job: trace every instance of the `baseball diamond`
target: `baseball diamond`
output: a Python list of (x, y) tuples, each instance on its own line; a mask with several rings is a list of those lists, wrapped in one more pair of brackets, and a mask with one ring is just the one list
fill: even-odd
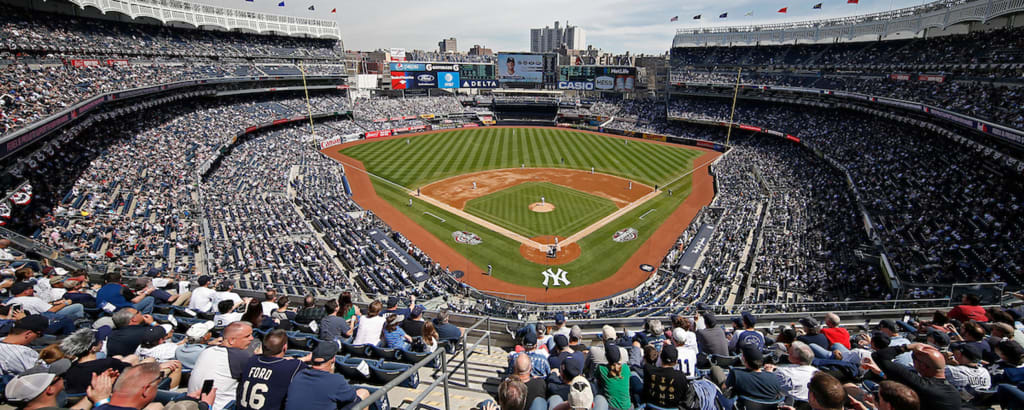
[[(706, 168), (719, 154), (709, 150), (651, 141), (623, 144), (623, 138), (596, 133), (554, 128), (493, 127), (468, 130), (436, 131), (410, 136), (363, 140), (324, 151), (347, 166), (356, 202), (372, 211), (450, 269), (466, 271), (463, 280), (479, 289), (530, 295), (529, 300), (566, 302), (612, 295), (642, 282), (650, 273), (635, 268), (645, 263), (655, 266), (698, 209), (709, 202), (714, 192)], [(553, 244), (534, 240), (562, 236), (559, 246), (578, 245), (578, 255), (542, 261), (536, 256)], [(571, 283), (557, 292), (543, 291), (543, 272), (553, 264), (566, 271)], [(473, 246), (454, 240), (453, 231), (471, 231), (479, 236), (482, 244)], [(556, 208), (550, 213), (530, 213), (529, 206), (543, 197)], [(615, 232), (630, 228), (637, 230), (637, 241), (614, 242)], [(700, 195), (691, 196), (695, 181), (700, 181)], [(495, 266), (491, 276), (484, 275), (486, 265)], [(582, 291), (562, 292), (576, 287)]]

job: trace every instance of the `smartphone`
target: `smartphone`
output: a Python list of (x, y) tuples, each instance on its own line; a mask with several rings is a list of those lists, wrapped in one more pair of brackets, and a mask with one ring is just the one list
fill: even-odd
[(208, 394), (212, 391), (214, 384), (214, 380), (212, 379), (208, 379), (204, 381), (201, 392), (202, 395), (206, 395)]

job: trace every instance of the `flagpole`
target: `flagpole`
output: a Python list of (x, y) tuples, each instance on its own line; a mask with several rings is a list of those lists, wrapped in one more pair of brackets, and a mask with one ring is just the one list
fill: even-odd
[(742, 70), (742, 67), (740, 67), (737, 73), (737, 77), (734, 92), (734, 94), (728, 127), (727, 136), (727, 145), (729, 145), (731, 138), (731, 133), (733, 126), (733, 122), (738, 95), (738, 91), (740, 84), (740, 78)]
[(310, 126), (310, 130), (311, 134), (314, 138), (315, 143), (315, 132), (313, 119), (311, 106), (307, 84), (306, 79), (306, 72), (301, 62), (298, 66), (302, 75), (303, 83), (305, 94), (307, 107)]

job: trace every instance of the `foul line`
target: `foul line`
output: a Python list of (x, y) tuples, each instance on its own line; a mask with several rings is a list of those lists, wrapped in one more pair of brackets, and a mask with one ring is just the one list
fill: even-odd
[(643, 219), (643, 218), (652, 212), (656, 211), (656, 209), (652, 209), (646, 212), (637, 219)]
[(424, 212), (425, 215), (428, 215), (433, 217), (439, 220), (443, 223), (447, 222), (446, 221), (445, 219), (438, 216), (430, 212)]

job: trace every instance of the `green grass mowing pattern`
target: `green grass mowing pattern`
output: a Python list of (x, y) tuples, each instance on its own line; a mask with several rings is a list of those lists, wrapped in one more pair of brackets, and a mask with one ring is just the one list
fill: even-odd
[[(494, 277), (510, 283), (538, 288), (542, 287), (543, 277), (542, 272), (550, 267), (526, 261), (519, 253), (519, 243), (457, 216), (414, 198), (413, 207), (406, 206), (409, 196), (406, 191), (372, 177), (377, 194), (479, 267), (492, 263)], [(675, 209), (685, 200), (691, 190), (692, 180), (689, 175), (667, 186), (674, 191), (673, 197), (663, 193), (577, 242), (582, 248), (582, 254), (577, 260), (558, 267), (567, 271), (567, 277), (571, 282), (570, 288), (597, 282), (608, 277), (618, 270), (643, 244)], [(459, 230), (470, 231), (480, 236), (483, 242), (478, 245), (459, 244), (452, 239), (452, 232)], [(614, 232), (629, 227), (638, 229), (638, 239), (618, 244), (611, 239)], [(453, 270), (471, 271), (469, 266), (449, 266)], [(425, 212), (444, 218), (443, 222)], [(638, 218), (653, 209), (643, 220)], [(680, 225), (679, 231), (686, 229)]]
[(650, 185), (663, 184), (688, 171), (692, 161), (703, 153), (683, 147), (648, 143), (637, 140), (626, 140), (571, 130), (538, 128), (474, 128), (368, 143), (342, 149), (343, 154), (362, 161), (368, 171), (406, 187), (413, 188), (448, 177), (489, 169), (528, 167), (537, 168), (566, 168), (588, 170), (592, 167), (598, 172), (628, 178)]
[[(527, 237), (534, 237), (544, 235), (554, 235), (567, 237), (594, 223), (618, 209), (610, 200), (547, 182), (527, 182), (467, 202), (464, 208), (466, 212), (485, 219)], [(544, 213), (530, 211), (529, 205), (540, 201), (542, 195), (546, 202), (555, 205), (554, 211)]]

